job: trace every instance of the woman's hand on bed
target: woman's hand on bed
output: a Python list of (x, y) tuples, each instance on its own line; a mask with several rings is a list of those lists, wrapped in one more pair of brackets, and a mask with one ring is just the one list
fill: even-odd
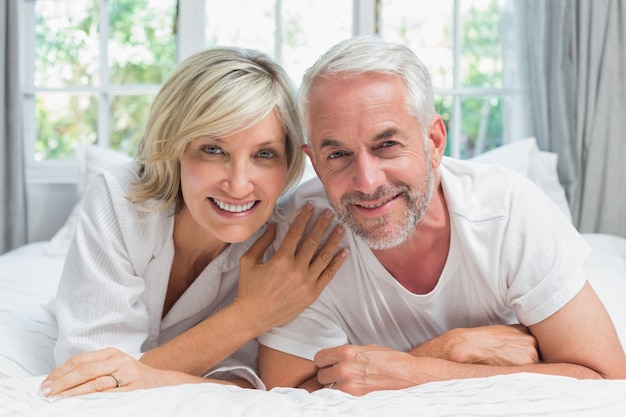
[(439, 358), (459, 363), (468, 363), (498, 366), (514, 366), (534, 364), (539, 363), (539, 354), (537, 342), (525, 326), (517, 325), (495, 325), (470, 328), (460, 328), (451, 330), (415, 348), (409, 352), (414, 356)]
[(119, 392), (196, 382), (207, 382), (207, 379), (189, 375), (180, 372), (159, 370), (143, 364), (134, 358), (114, 348), (109, 348), (101, 350), (80, 354), (71, 358), (48, 376), (41, 385), (39, 390), (41, 395), (51, 400), (88, 394), (96, 392)]
[(347, 249), (337, 250), (344, 234), (344, 228), (337, 224), (330, 233), (327, 240), (323, 241), (325, 233), (330, 227), (333, 217), (332, 211), (327, 210), (316, 219), (310, 231), (305, 233), (306, 228), (314, 213), (314, 205), (308, 202), (301, 210), (293, 221), (278, 250), (267, 263), (262, 261), (263, 255), (274, 239), (274, 226), (270, 225), (266, 233), (257, 240), (240, 260), (240, 275), (238, 293), (234, 304), (239, 306), (244, 316), (257, 321), (262, 332), (291, 320), (313, 302), (332, 279), (343, 263), (347, 255)]

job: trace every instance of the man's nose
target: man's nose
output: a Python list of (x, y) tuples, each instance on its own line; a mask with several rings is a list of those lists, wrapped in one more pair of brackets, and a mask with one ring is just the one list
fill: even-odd
[(356, 189), (366, 194), (373, 194), (380, 186), (384, 184), (385, 178), (385, 174), (380, 162), (378, 159), (371, 155), (360, 155), (356, 158), (353, 182)]

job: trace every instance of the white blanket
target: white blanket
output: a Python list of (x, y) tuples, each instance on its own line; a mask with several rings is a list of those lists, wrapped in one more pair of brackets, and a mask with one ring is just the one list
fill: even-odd
[[(45, 254), (46, 242), (28, 245), (0, 257), (0, 416), (108, 416), (149, 416), (153, 417), (194, 416), (291, 416), (562, 416), (625, 416), (626, 412), (626, 381), (584, 380), (524, 373), (520, 374), (432, 383), (404, 390), (375, 392), (363, 397), (354, 397), (339, 391), (326, 389), (310, 394), (298, 389), (275, 389), (269, 392), (243, 389), (215, 384), (194, 384), (122, 393), (102, 393), (50, 402), (38, 395), (37, 388), (44, 377), (53, 368), (52, 349), (56, 335), (54, 316), (47, 309), (47, 304), (54, 295), (62, 267), (62, 257)], [(622, 344), (626, 342), (626, 239), (605, 235), (584, 235), (594, 250), (585, 265), (590, 281), (604, 302), (616, 325)]]

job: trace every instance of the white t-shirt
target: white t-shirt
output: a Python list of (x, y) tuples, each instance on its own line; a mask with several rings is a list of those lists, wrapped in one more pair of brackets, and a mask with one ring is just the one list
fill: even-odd
[[(451, 221), (451, 243), (444, 269), (435, 288), (428, 294), (420, 295), (409, 292), (391, 276), (361, 239), (347, 231), (343, 244), (350, 249), (350, 256), (317, 301), (294, 320), (261, 336), (258, 341), (272, 348), (309, 359), (319, 350), (348, 343), (360, 345), (375, 343), (404, 352), (451, 329), (487, 325), (521, 323), (527, 326), (542, 321), (560, 309), (578, 293), (586, 281), (581, 264), (589, 252), (588, 246), (551, 200), (521, 174), (502, 167), (444, 158), (439, 171)], [(296, 210), (307, 201), (313, 201), (320, 210), (329, 206), (321, 183), (314, 178), (302, 186), (283, 203), (286, 214)], [(280, 225), (280, 237), (286, 232), (286, 225)]]
[[(95, 177), (81, 203), (80, 216), (74, 238), (69, 249), (56, 300), (56, 314), (59, 330), (58, 340), (55, 347), (55, 359), (58, 366), (75, 354), (113, 346), (138, 359), (146, 351), (158, 346), (179, 335), (230, 304), (236, 295), (240, 257), (259, 236), (259, 232), (242, 244), (231, 244), (205, 268), (163, 318), (162, 314), (174, 252), (173, 234), (174, 220), (174, 205), (162, 211), (144, 211), (127, 199), (132, 185), (138, 180), (138, 167), (132, 162), (109, 169)], [(216, 368), (207, 371), (207, 375), (232, 370), (235, 375), (244, 377), (257, 386), (262, 386), (256, 376), (257, 341), (251, 341), (242, 347)], [(142, 205), (155, 208), (156, 201), (148, 201)], [(242, 373), (233, 370), (243, 368)]]

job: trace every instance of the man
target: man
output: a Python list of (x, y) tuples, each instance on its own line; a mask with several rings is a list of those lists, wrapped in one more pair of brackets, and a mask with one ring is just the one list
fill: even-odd
[[(581, 266), (590, 249), (548, 198), (520, 174), (505, 169), (443, 157), (447, 137), (441, 117), (435, 114), (433, 91), (428, 71), (408, 48), (373, 38), (352, 38), (332, 48), (306, 73), (300, 92), (300, 110), (308, 137), (307, 153), (324, 188), (316, 180), (303, 185), (285, 204), (288, 212), (309, 199), (322, 209), (330, 203), (347, 229), (345, 244), (352, 254), (317, 301), (293, 321), (262, 336), (259, 363), (262, 378), (267, 386), (299, 386), (312, 390), (325, 386), (359, 395), (379, 389), (399, 389), (432, 381), (525, 372), (565, 375), (580, 378), (626, 378), (626, 357), (609, 316), (587, 281)], [(522, 351), (527, 352), (520, 327), (502, 326), (516, 323), (528, 327), (542, 357), (498, 361), (498, 354), (490, 359), (489, 346), (497, 351), (499, 340), (519, 340)], [(489, 340), (483, 342), (466, 328), (476, 328)], [(506, 349), (516, 357), (515, 347)], [(474, 342), (486, 344), (473, 349)]]

